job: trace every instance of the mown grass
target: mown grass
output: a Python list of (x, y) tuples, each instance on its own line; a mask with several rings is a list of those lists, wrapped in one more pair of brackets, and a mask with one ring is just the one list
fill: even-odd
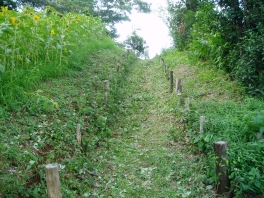
[[(24, 91), (28, 100), (20, 100), (24, 102), (19, 109), (3, 112), (0, 120), (1, 140), (0, 148), (1, 152), (0, 159), (1, 172), (0, 193), (1, 197), (47, 197), (45, 179), (45, 165), (51, 163), (60, 165), (61, 188), (64, 197), (76, 197), (84, 194), (87, 190), (87, 186), (92, 185), (94, 180), (91, 172), (96, 172), (93, 161), (90, 157), (93, 150), (104, 144), (104, 140), (111, 136), (113, 124), (117, 122), (117, 116), (119, 113), (119, 104), (122, 99), (121, 89), (124, 84), (128, 66), (135, 60), (135, 56), (131, 54), (126, 57), (127, 53), (114, 45), (112, 41), (108, 40), (94, 41), (94, 47), (87, 50), (90, 52), (83, 61), (81, 65), (77, 65), (60, 77), (55, 79), (50, 77), (38, 85), (38, 89), (33, 90), (33, 88)], [(104, 80), (109, 80), (111, 85), (111, 91), (108, 103), (105, 103), (104, 96), (105, 91), (104, 84)], [(77, 124), (81, 124), (82, 142), (81, 147), (76, 140), (76, 130)], [(117, 61), (121, 61), (121, 72), (116, 72)]]
[[(217, 141), (227, 141), (229, 146), (228, 152), (229, 156), (229, 170), (231, 182), (231, 188), (229, 193), (237, 197), (256, 197), (264, 195), (263, 163), (262, 156), (264, 151), (263, 140), (257, 138), (263, 134), (264, 119), (262, 110), (264, 106), (263, 100), (246, 95), (243, 87), (230, 79), (228, 75), (221, 71), (212, 68), (205, 62), (196, 63), (191, 61), (186, 52), (170, 51), (164, 52), (163, 57), (170, 68), (174, 72), (177, 77), (182, 79), (183, 91), (183, 95), (184, 101), (188, 96), (191, 102), (190, 105), (191, 111), (187, 112), (183, 104), (175, 114), (182, 120), (181, 132), (173, 133), (175, 140), (179, 140), (180, 135), (189, 137), (185, 139), (186, 143), (197, 146), (195, 152), (201, 152), (206, 156), (208, 168), (207, 169), (207, 184), (212, 184), (216, 185), (217, 182), (214, 170), (215, 164), (213, 147), (213, 143)], [(206, 116), (205, 128), (205, 132), (202, 136), (199, 130), (200, 120), (200, 116)]]
[(87, 194), (93, 197), (207, 197), (214, 196), (209, 187), (207, 189), (203, 182), (205, 179), (203, 162), (203, 158), (192, 154), (185, 147), (180, 144), (174, 144), (170, 135), (170, 131), (175, 129), (178, 123), (173, 112), (174, 105), (170, 103), (175, 97), (170, 94), (166, 78), (164, 77), (162, 69), (157, 58), (151, 61), (139, 62), (131, 68), (131, 71), (127, 79), (127, 89), (121, 106), (125, 109), (124, 114), (120, 115), (120, 122), (115, 125), (119, 127), (114, 132), (114, 137), (109, 139), (109, 147), (96, 150), (95, 156), (100, 176), (97, 178), (96, 187)]

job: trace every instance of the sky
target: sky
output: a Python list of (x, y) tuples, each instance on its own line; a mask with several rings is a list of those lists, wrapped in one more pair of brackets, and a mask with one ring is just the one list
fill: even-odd
[(149, 55), (152, 59), (156, 54), (160, 54), (162, 50), (171, 47), (172, 40), (169, 34), (169, 30), (165, 23), (159, 16), (160, 15), (158, 11), (160, 7), (166, 7), (166, 0), (146, 0), (144, 1), (152, 4), (151, 8), (152, 12), (148, 14), (133, 12), (130, 16), (131, 22), (125, 22), (118, 24), (116, 24), (117, 32), (120, 36), (117, 40), (119, 42), (126, 40), (127, 36), (131, 35), (134, 29), (139, 36), (143, 37), (149, 47)]

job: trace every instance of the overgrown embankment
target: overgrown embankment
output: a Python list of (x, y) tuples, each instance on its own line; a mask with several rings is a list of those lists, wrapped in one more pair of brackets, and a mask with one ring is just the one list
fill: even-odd
[[(5, 111), (0, 120), (1, 139), (0, 148), (0, 164), (1, 170), (0, 197), (46, 197), (45, 170), (45, 165), (51, 163), (59, 164), (60, 168), (61, 187), (64, 197), (75, 197), (78, 195), (83, 195), (92, 181), (93, 176), (89, 173), (96, 169), (90, 156), (96, 148), (100, 147), (104, 140), (112, 135), (112, 127), (117, 121), (117, 116), (119, 113), (119, 104), (122, 99), (121, 88), (125, 85), (124, 82), (127, 71), (127, 67), (135, 60), (135, 56), (124, 52), (112, 44), (112, 48), (106, 47), (109, 44), (104, 41), (99, 42), (101, 50), (92, 52), (82, 65), (72, 70), (68, 70), (67, 74), (58, 78), (39, 83), (36, 90), (27, 90), (28, 100), (24, 102), (20, 109)], [(76, 140), (76, 132), (77, 124), (81, 125), (82, 143), (81, 147)], [(111, 93), (108, 98), (108, 103), (104, 98), (106, 90), (105, 85), (105, 80), (109, 81), (111, 85)], [(121, 70), (117, 72), (118, 64)]]
[[(190, 111), (187, 111), (183, 104), (177, 109), (176, 114), (178, 118), (181, 118), (182, 127), (173, 134), (176, 141), (182, 140), (185, 136), (186, 144), (197, 145), (195, 152), (200, 152), (205, 156), (207, 169), (206, 167), (208, 180), (206, 181), (207, 185), (214, 185), (218, 182), (215, 173), (215, 160), (213, 143), (219, 141), (227, 141), (229, 146), (228, 152), (229, 158), (228, 162), (229, 170), (229, 177), (231, 181), (231, 185), (228, 194), (232, 194), (236, 197), (261, 197), (264, 195), (263, 160), (263, 155), (264, 151), (263, 140), (264, 114), (263, 110), (264, 105), (263, 101), (246, 95), (244, 90), (235, 82), (230, 80), (229, 76), (223, 72), (212, 68), (205, 62), (196, 63), (190, 62), (186, 52), (182, 53), (175, 51), (167, 51), (163, 57), (170, 70), (174, 71), (176, 77), (181, 79), (183, 90), (183, 96), (184, 101), (188, 96), (190, 100)], [(200, 117), (205, 115), (205, 125), (204, 134), (200, 134)]]
[[(45, 10), (37, 12), (31, 7), (26, 7), (22, 12), (9, 11), (7, 7), (1, 7), (0, 16), (0, 32), (1, 36), (0, 57), (0, 165), (0, 197), (46, 197), (45, 174), (44, 165), (48, 163), (59, 163), (62, 171), (66, 165), (68, 171), (62, 176), (62, 190), (65, 197), (74, 197), (84, 191), (86, 184), (80, 182), (81, 177), (78, 173), (82, 167), (91, 167), (90, 162), (86, 160), (91, 150), (99, 146), (101, 142), (112, 134), (111, 126), (116, 122), (118, 110), (118, 103), (123, 95), (118, 94), (122, 86), (127, 68), (137, 57), (127, 53), (113, 42), (106, 34), (106, 28), (99, 18), (75, 13), (59, 13), (48, 5)], [(107, 103), (104, 98), (105, 93), (104, 80), (108, 80), (113, 85)], [(79, 123), (81, 125), (82, 141), (82, 147), (76, 141), (76, 128)], [(90, 182), (88, 173), (85, 173), (88, 179), (86, 183)], [(116, 72), (119, 64), (121, 72)]]

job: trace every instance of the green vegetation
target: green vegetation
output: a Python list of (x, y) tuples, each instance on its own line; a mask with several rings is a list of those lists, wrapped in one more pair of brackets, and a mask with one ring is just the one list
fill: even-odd
[(168, 22), (172, 36), (174, 40), (175, 47), (180, 50), (189, 49), (192, 53), (192, 57), (205, 61), (211, 61), (212, 66), (219, 68), (228, 72), (231, 77), (242, 83), (247, 89), (248, 93), (262, 97), (264, 93), (263, 74), (264, 65), (263, 64), (263, 23), (264, 19), (263, 14), (264, 5), (262, 0), (246, 0), (242, 1), (238, 0), (218, 0), (214, 1), (208, 0), (190, 0), (174, 2), (175, 1), (168, 0), (168, 9), (169, 13)]
[(132, 10), (136, 10), (143, 13), (150, 13), (150, 6), (148, 3), (141, 0), (132, 0), (126, 1), (114, 0), (108, 1), (110, 0), (55, 0), (57, 1), (51, 0), (15, 0), (17, 1), (11, 0), (0, 0), (0, 6), (9, 6), (9, 10), (10, 9), (18, 11), (22, 8), (20, 7), (31, 6), (39, 10), (44, 10), (46, 6), (50, 6), (56, 9), (58, 12), (63, 13), (73, 12), (81, 14), (88, 16), (100, 17), (104, 23), (108, 25), (107, 33), (112, 37), (118, 37), (116, 30), (114, 26), (117, 23), (124, 21), (128, 21), (130, 20), (128, 15)]
[[(190, 111), (187, 111), (179, 97), (170, 93), (170, 87), (158, 57), (148, 61), (138, 60), (136, 55), (120, 48), (107, 35), (107, 31), (101, 19), (84, 14), (68, 13), (63, 14), (48, 6), (42, 11), (36, 13), (32, 7), (26, 7), (21, 14), (1, 6), (0, 19), (0, 158), (0, 197), (47, 197), (45, 178), (45, 165), (50, 163), (59, 165), (60, 170), (61, 190), (64, 197), (216, 197), (214, 191), (217, 185), (213, 147), (215, 141), (227, 141), (229, 146), (228, 153), (229, 157), (228, 162), (231, 183), (229, 195), (236, 197), (264, 197), (263, 147), (264, 119), (264, 101), (247, 94), (262, 94), (262, 30), (259, 13), (262, 9), (260, 1), (246, 1), (248, 6), (222, 1), (217, 2), (189, 0), (184, 3), (173, 4), (169, 1), (171, 31), (178, 49), (164, 51), (162, 55), (168, 68), (174, 71), (177, 77), (182, 79), (183, 91), (182, 99), (191, 98)], [(206, 116), (205, 131), (204, 135), (199, 132), (199, 116)], [(76, 137), (77, 124), (81, 125), (82, 143), (78, 144)], [(233, 81), (232, 77), (241, 78), (247, 87), (241, 87), (238, 81)], [(140, 1), (133, 1), (132, 5), (148, 6)], [(107, 79), (111, 88), (104, 87)], [(136, 42), (142, 43), (142, 38), (136, 38)], [(217, 5), (221, 6), (222, 10), (215, 9)], [(252, 12), (256, 7), (258, 12)], [(109, 96), (106, 101), (106, 91)], [(29, 1), (35, 3), (39, 1)]]
[(101, 48), (98, 45), (100, 39), (105, 40), (105, 47), (114, 45), (105, 34), (105, 28), (100, 19), (79, 14), (70, 13), (64, 14), (60, 14), (50, 7), (46, 7), (46, 11), (35, 13), (32, 7), (26, 7), (21, 14), (7, 9), (9, 7), (2, 7), (0, 14), (0, 32), (1, 36), (0, 61), (0, 106), (3, 108), (11, 108), (16, 109), (24, 103), (23, 97), (27, 101), (26, 97), (30, 94), (24, 92), (24, 89), (36, 88), (39, 81), (46, 80), (50, 77), (55, 77), (67, 73), (68, 68), (78, 68), (90, 52)]
[(124, 42), (124, 44), (131, 48), (138, 57), (140, 57), (144, 55), (145, 49), (144, 43), (145, 43), (144, 39), (137, 34), (136, 31), (133, 31), (131, 35), (129, 36), (128, 37)]
[[(264, 195), (263, 158), (264, 148), (263, 139), (259, 138), (263, 136), (264, 128), (264, 111), (263, 113), (264, 104), (262, 100), (256, 99), (246, 95), (244, 90), (240, 86), (234, 82), (230, 81), (229, 76), (223, 72), (211, 67), (209, 63), (203, 62), (194, 67), (194, 62), (191, 62), (186, 53), (174, 51), (168, 51), (163, 54), (166, 63), (168, 63), (169, 68), (175, 72), (176, 76), (182, 78), (183, 90), (183, 98), (189, 97), (191, 102), (189, 113), (183, 105), (175, 107), (175, 115), (182, 123), (180, 132), (174, 131), (171, 135), (177, 141), (186, 141), (186, 144), (191, 144), (190, 149), (197, 153), (202, 153), (206, 159), (206, 169), (208, 179), (204, 182), (208, 185), (212, 185), (216, 183), (216, 178), (214, 170), (215, 166), (215, 158), (213, 148), (213, 143), (217, 141), (227, 141), (229, 146), (228, 152), (229, 158), (228, 162), (231, 185), (230, 194), (234, 193), (235, 197), (260, 197)], [(205, 134), (200, 134), (199, 128), (200, 122), (200, 116), (206, 116), (205, 130)], [(196, 148), (192, 147), (196, 144)]]

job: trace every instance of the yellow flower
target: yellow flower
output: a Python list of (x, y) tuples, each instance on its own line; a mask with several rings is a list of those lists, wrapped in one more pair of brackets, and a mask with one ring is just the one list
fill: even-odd
[(15, 25), (20, 25), (21, 21), (20, 20), (15, 18), (16, 17), (10, 17), (10, 23), (11, 23)]
[(53, 34), (54, 36), (55, 32), (52, 28), (51, 33), (52, 36)]
[(77, 18), (76, 16), (76, 21), (80, 22), (81, 21), (79, 15)]
[(33, 14), (33, 12), (28, 13), (32, 16)]
[(58, 103), (54, 103), (55, 108), (57, 109), (59, 107)]
[(8, 6), (6, 6), (5, 8), (6, 12), (8, 10)]
[(40, 17), (36, 15), (32, 18), (36, 21), (37, 21), (41, 18)]
[(15, 17), (11, 17), (10, 19), (10, 23), (11, 23), (15, 25), (16, 24), (15, 20), (16, 21)]

